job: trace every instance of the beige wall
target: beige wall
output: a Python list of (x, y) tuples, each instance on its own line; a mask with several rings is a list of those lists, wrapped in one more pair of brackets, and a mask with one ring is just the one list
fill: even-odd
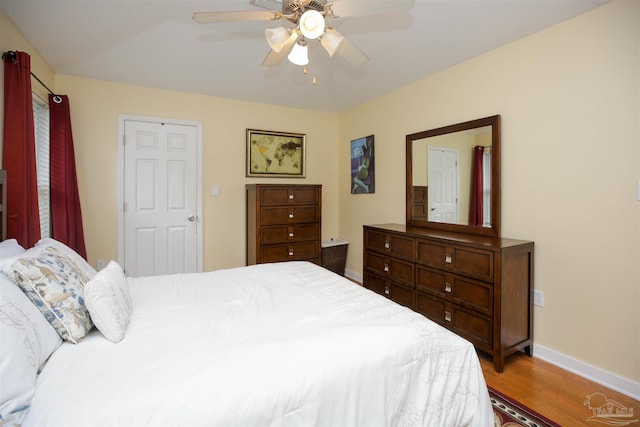
[[(575, 359), (638, 382), (640, 378), (640, 337), (639, 208), (636, 185), (640, 176), (639, 83), (640, 1), (621, 0), (476, 58), (347, 111), (340, 115), (340, 233), (350, 244), (347, 270), (362, 274), (362, 225), (389, 222), (405, 222), (405, 171), (404, 138), (406, 134), (496, 114), (502, 115), (502, 235), (536, 241), (535, 288), (544, 292), (546, 306), (534, 308), (535, 343)], [(368, 134), (375, 134), (376, 193), (372, 195), (349, 194), (348, 140)]]
[[(117, 259), (117, 250), (118, 114), (159, 117), (203, 122), (203, 192), (203, 248), (204, 270), (234, 267), (245, 264), (245, 184), (265, 182), (310, 183), (323, 184), (323, 237), (335, 236), (338, 230), (338, 178), (333, 167), (327, 166), (337, 164), (337, 115), (251, 103), (200, 95), (133, 86), (62, 75), (56, 77), (56, 90), (69, 96), (70, 100), (75, 146), (88, 256), (93, 264), (98, 259)], [(306, 133), (307, 179), (267, 179), (245, 178), (246, 128)], [(211, 187), (215, 184), (220, 186), (220, 197), (211, 196)]]
[[(640, 172), (640, 53), (639, 40), (640, 4), (634, 0), (621, 0), (491, 52), (338, 115), (312, 112), (63, 76), (55, 77), (55, 90), (70, 95), (79, 180), (90, 261), (116, 258), (117, 132), (118, 113), (202, 121), (203, 129), (204, 270), (244, 264), (244, 183), (263, 181), (244, 178), (245, 127), (307, 133), (308, 182), (323, 184), (323, 237), (338, 235), (350, 242), (347, 269), (357, 275), (362, 273), (362, 224), (404, 222), (404, 138), (405, 134), (495, 114), (502, 114), (503, 164), (503, 236), (536, 241), (535, 287), (545, 292), (545, 307), (535, 309), (535, 343), (635, 382), (640, 381), (640, 314), (640, 216), (636, 185)], [(349, 140), (375, 134), (376, 193), (372, 195), (350, 195)], [(50, 85), (52, 74), (33, 49), (0, 11), (0, 48), (25, 50), (32, 55), (33, 70)], [(220, 184), (221, 196), (213, 199), (209, 191), (212, 184)]]

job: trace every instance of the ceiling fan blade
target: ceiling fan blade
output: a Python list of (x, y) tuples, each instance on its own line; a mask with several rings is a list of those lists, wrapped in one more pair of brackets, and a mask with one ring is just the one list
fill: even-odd
[(327, 5), (337, 17), (356, 16), (363, 16), (399, 12), (407, 11), (413, 8), (415, 4), (415, 0), (378, 0), (374, 1), (356, 0), (339, 0)]
[(298, 32), (293, 32), (289, 38), (282, 46), (279, 52), (272, 50), (268, 53), (264, 60), (263, 59), (262, 65), (266, 67), (274, 67), (280, 64), (282, 60), (289, 52), (294, 44), (297, 40), (299, 36)]
[(214, 23), (240, 21), (251, 21), (274, 20), (280, 19), (283, 15), (279, 12), (266, 10), (264, 11), (259, 11), (230, 11), (208, 12), (195, 12), (192, 19), (198, 23)]
[(358, 67), (362, 66), (369, 61), (369, 57), (362, 51), (352, 43), (345, 39), (340, 43), (337, 49), (336, 53), (341, 56), (354, 67)]
[(320, 42), (331, 58), (336, 53), (337, 53), (350, 63), (353, 67), (359, 67), (365, 64), (369, 60), (368, 56), (353, 44), (346, 39), (339, 32), (333, 28), (327, 26), (325, 34), (321, 37)]

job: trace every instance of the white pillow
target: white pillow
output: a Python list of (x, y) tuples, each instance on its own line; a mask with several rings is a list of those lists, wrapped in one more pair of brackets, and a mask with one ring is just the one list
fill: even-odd
[(0, 424), (8, 418), (19, 419), (20, 414), (24, 414), (35, 389), (36, 377), (38, 370), (59, 345), (63, 342), (57, 333), (22, 291), (4, 275), (0, 275), (0, 376), (1, 380), (0, 389)]
[(63, 243), (51, 238), (43, 238), (36, 243), (35, 247), (44, 247), (53, 246), (61, 252), (69, 257), (83, 272), (83, 274), (89, 278), (93, 277), (96, 273), (96, 271), (85, 259), (72, 249)]
[(0, 242), (0, 259), (9, 257), (21, 254), (26, 250), (18, 243), (16, 239), (8, 239)]
[(67, 256), (54, 247), (48, 246), (35, 258), (20, 258), (3, 271), (6, 275), (17, 284), (64, 340), (77, 343), (86, 335), (93, 325), (84, 301), (84, 285), (90, 280)]
[(117, 262), (111, 260), (107, 266), (98, 272), (86, 285), (84, 290), (85, 302), (94, 323), (100, 332), (110, 341), (117, 343), (123, 339), (129, 320), (132, 308), (131, 299), (128, 283), (123, 270)]
[(21, 253), (11, 256), (4, 258), (0, 258), (0, 270), (4, 271), (12, 264), (16, 261), (20, 259), (30, 258), (34, 258), (40, 255), (45, 248), (44, 246), (37, 247), (33, 247)]

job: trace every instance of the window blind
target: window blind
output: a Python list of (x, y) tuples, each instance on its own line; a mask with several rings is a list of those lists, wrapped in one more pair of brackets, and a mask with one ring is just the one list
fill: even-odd
[(50, 237), (50, 184), (49, 171), (50, 147), (49, 140), (50, 136), (49, 121), (49, 108), (47, 103), (34, 94), (33, 99), (34, 132), (35, 134), (38, 190), (38, 198), (40, 219), (41, 237)]

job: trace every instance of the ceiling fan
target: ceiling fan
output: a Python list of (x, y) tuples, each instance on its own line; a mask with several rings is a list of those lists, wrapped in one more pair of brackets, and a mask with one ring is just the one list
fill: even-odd
[(304, 66), (308, 65), (308, 40), (318, 40), (331, 58), (336, 52), (356, 68), (364, 64), (369, 60), (366, 54), (347, 40), (334, 28), (327, 25), (325, 21), (328, 18), (336, 18), (344, 16), (377, 14), (381, 13), (407, 10), (413, 7), (415, 0), (386, 0), (362, 1), (336, 0), (332, 2), (325, 0), (253, 0), (252, 3), (259, 5), (263, 4), (269, 8), (281, 4), (281, 10), (264, 10), (195, 12), (192, 18), (198, 23), (215, 23), (237, 21), (287, 20), (294, 24), (294, 28), (280, 27), (265, 30), (266, 40), (271, 49), (262, 63), (265, 67), (276, 67), (286, 55), (293, 64)]

